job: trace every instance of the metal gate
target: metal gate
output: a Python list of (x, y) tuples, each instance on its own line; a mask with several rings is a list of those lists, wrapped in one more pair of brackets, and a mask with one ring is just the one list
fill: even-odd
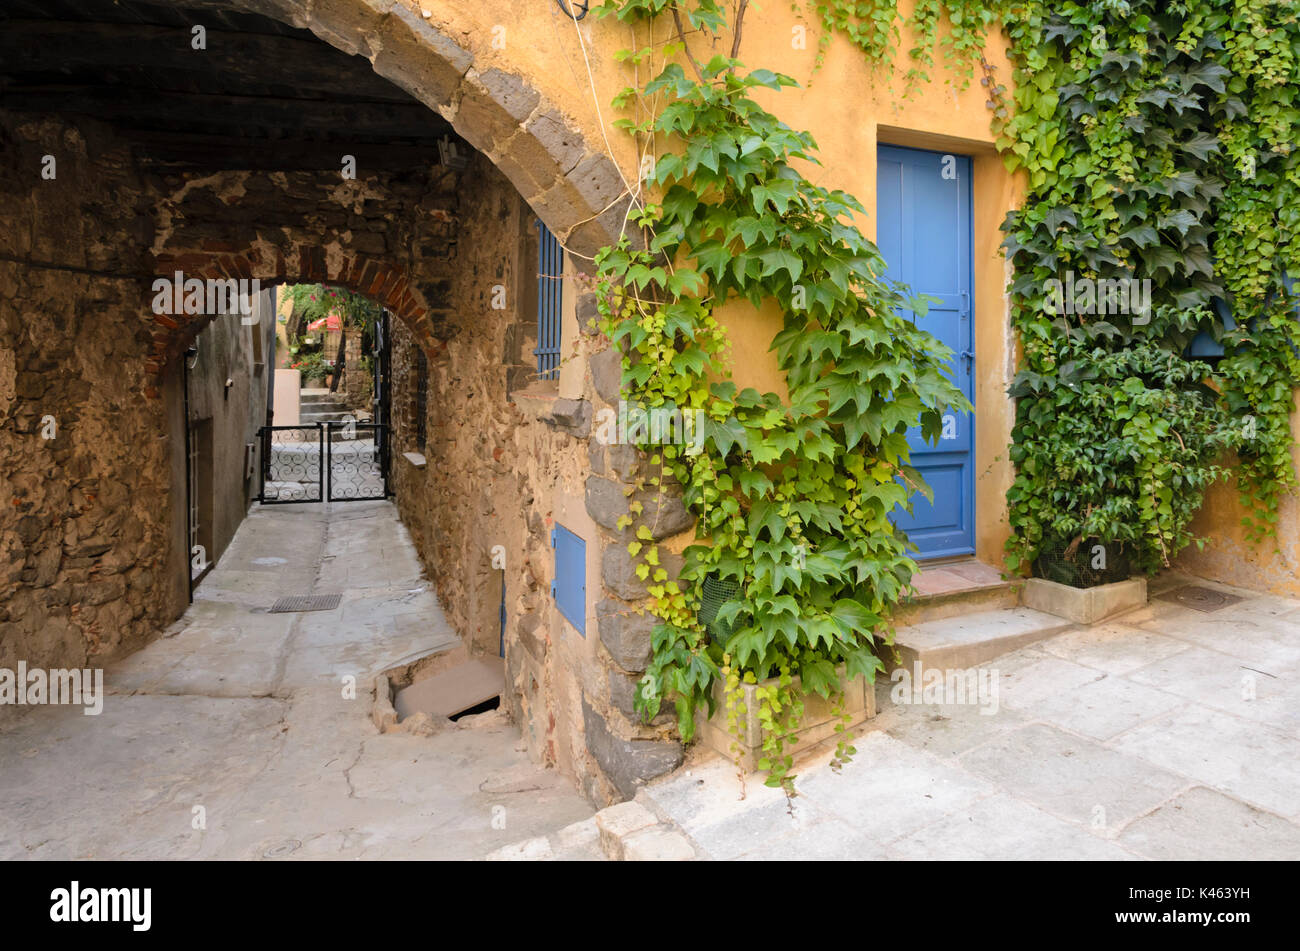
[(331, 421), (293, 426), (266, 426), (259, 430), (262, 448), (261, 484), (258, 499), (264, 504), (302, 503), (328, 501), (354, 501), (384, 499), (388, 494), (388, 430), (384, 424)]

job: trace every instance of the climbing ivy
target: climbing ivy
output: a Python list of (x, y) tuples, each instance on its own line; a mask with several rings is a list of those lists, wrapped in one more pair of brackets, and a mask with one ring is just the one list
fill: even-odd
[[(1300, 368), (1295, 342), (1296, 301), (1285, 275), (1297, 273), (1300, 164), (1295, 147), (1300, 120), (1300, 6), (1275, 0), (1106, 0), (1090, 3), (1049, 3), (1038, 0), (919, 0), (906, 25), (916, 43), (910, 51), (909, 94), (927, 80), (935, 46), (946, 48), (945, 64), (967, 72), (978, 57), (997, 143), (1012, 167), (1025, 169), (1030, 189), (1021, 207), (1006, 223), (1008, 256), (1015, 267), (1011, 312), (1024, 352), (1023, 371), (1012, 389), (1019, 400), (1013, 459), (1032, 459), (1032, 446), (1076, 450), (1094, 412), (1060, 368), (1078, 366), (1080, 337), (1100, 353), (1159, 347), (1190, 391), (1208, 380), (1222, 393), (1224, 434), (1206, 433), (1208, 444), (1234, 450), (1248, 536), (1257, 541), (1275, 532), (1280, 496), (1295, 487), (1290, 420)], [(1098, 522), (1094, 485), (1067, 489), (1020, 465), (1011, 496), (1010, 566), (1021, 568), (1066, 524)], [(1151, 281), (1153, 306), (1165, 319), (1132, 321), (1128, 314), (1059, 315), (1046, 306), (1045, 282), (1071, 274), (1090, 281)], [(1130, 533), (1147, 540), (1138, 560), (1154, 570), (1194, 539), (1184, 531), (1216, 469), (1198, 452), (1192, 470), (1170, 472), (1164, 489), (1178, 492), (1172, 511), (1154, 512)], [(888, 51), (873, 39), (897, 31), (892, 0), (853, 2), (818, 3), (827, 34), (837, 29), (874, 60)], [(1000, 26), (1008, 37), (1016, 90), (1010, 101), (982, 52), (991, 28)], [(1215, 369), (1186, 362), (1182, 355), (1199, 332), (1210, 334), (1226, 351)], [(1137, 483), (1107, 484), (1107, 510), (1143, 510)], [(1137, 468), (1153, 469), (1160, 451), (1153, 446)], [(1188, 427), (1196, 430), (1200, 418), (1175, 421)], [(1165, 390), (1169, 378), (1144, 382)]]
[[(653, 655), (637, 704), (649, 718), (671, 697), (683, 738), (692, 737), (696, 709), (714, 710), (714, 683), (723, 683), (734, 728), (745, 684), (756, 684), (768, 782), (792, 791), (788, 742), (800, 722), (803, 695), (818, 694), (843, 710), (839, 671), (873, 680), (891, 636), (886, 621), (916, 571), (906, 538), (888, 519), (924, 483), (908, 462), (907, 429), (915, 427), (937, 441), (944, 411), (970, 408), (943, 368), (952, 354), (904, 314), (925, 314), (926, 304), (883, 278), (886, 262), (851, 222), (862, 206), (848, 194), (813, 185), (794, 164), (816, 162), (813, 138), (784, 124), (754, 101), (753, 92), (793, 86), (791, 78), (763, 69), (745, 72), (737, 59), (719, 54), (703, 64), (669, 62), (641, 89), (625, 89), (615, 104), (639, 104), (647, 119), (626, 127), (648, 141), (678, 143), (662, 154), (648, 180), (658, 196), (634, 217), (648, 240), (643, 249), (626, 239), (598, 255), (602, 328), (623, 353), (626, 398), (652, 410), (683, 412), (698, 421), (698, 453), (680, 445), (650, 446), (652, 462), (682, 485), (685, 502), (697, 516), (700, 542), (687, 548), (680, 578), (669, 578), (649, 529), (640, 525), (628, 551), (641, 558), (655, 616)], [(715, 312), (728, 301), (776, 302), (784, 324), (772, 343), (788, 394), (739, 389), (730, 378), (726, 339)], [(717, 6), (706, 0), (684, 10), (662, 0), (609, 2), (598, 13), (649, 26), (663, 14), (715, 35), (725, 27)], [(739, 594), (719, 609), (714, 630), (731, 630), (722, 643), (712, 641), (698, 617), (701, 584), (710, 576), (739, 584)], [(622, 54), (646, 62), (654, 46)], [(672, 52), (685, 51), (683, 29)], [(841, 742), (838, 761), (853, 752)]]
[[(1300, 31), (1296, 3), (1261, 0), (1107, 0), (1085, 3), (1026, 0), (918, 0), (904, 25), (892, 1), (813, 0), (824, 30), (817, 65), (837, 32), (879, 67), (891, 64), (904, 27), (912, 38), (906, 77), (910, 95), (929, 80), (937, 47), (959, 76), (980, 75), (998, 148), (1027, 181), (1025, 201), (1005, 222), (1012, 318), (1022, 351), (1012, 461), (1010, 568), (1025, 569), (1045, 543), (1093, 537), (1125, 543), (1139, 566), (1153, 571), (1194, 540), (1189, 522), (1231, 451), (1253, 538), (1273, 532), (1281, 493), (1295, 486), (1289, 418), (1300, 369), (1294, 338), (1296, 301), (1285, 275), (1300, 273), (1300, 164), (1294, 144), (1300, 121)], [(815, 160), (815, 143), (756, 104), (754, 91), (786, 89), (794, 80), (767, 70), (745, 71), (737, 58), (745, 0), (733, 12), (731, 54), (697, 60), (687, 35), (721, 38), (730, 22), (718, 0), (610, 0), (596, 13), (630, 23), (640, 45), (619, 55), (639, 65), (660, 62), (646, 86), (625, 89), (614, 102), (640, 118), (622, 121), (646, 153), (660, 154), (647, 183), (654, 194), (633, 216), (645, 244), (624, 240), (599, 256), (601, 327), (624, 352), (624, 392), (637, 403), (699, 415), (703, 451), (650, 446), (658, 486), (675, 479), (700, 521), (679, 578), (670, 577), (647, 527), (630, 542), (659, 620), (637, 707), (652, 718), (666, 699), (675, 703), (682, 737), (691, 738), (697, 708), (713, 709), (715, 684), (722, 684), (734, 730), (744, 684), (777, 678), (758, 693), (770, 782), (790, 788), (788, 742), (809, 691), (840, 702), (836, 669), (873, 678), (891, 638), (887, 619), (917, 568), (888, 514), (924, 485), (908, 464), (906, 430), (916, 426), (933, 440), (945, 410), (969, 408), (943, 370), (950, 353), (900, 313), (924, 314), (926, 302), (883, 279), (884, 261), (851, 223), (861, 208), (851, 196), (812, 185), (797, 168)], [(733, 299), (779, 306), (784, 326), (773, 343), (789, 394), (739, 390), (729, 377), (726, 338), (715, 311)], [(698, 619), (701, 586), (707, 577), (736, 581), (741, 592), (717, 614), (731, 635), (716, 644)], [(1015, 90), (1009, 94), (983, 52), (1000, 25), (1009, 43)], [(1204, 331), (1226, 351), (1216, 367), (1186, 358), (1188, 344)], [(1142, 306), (1124, 307), (1118, 288), (1150, 288)]]
[[(1098, 511), (1093, 485), (1066, 492), (1023, 464), (1035, 446), (1085, 447), (1088, 439), (1077, 423), (1094, 415), (1082, 390), (1070, 391), (1080, 337), (1102, 354), (1153, 353), (1183, 378), (1176, 388), (1189, 392), (1209, 381), (1222, 392), (1223, 433), (1205, 433), (1206, 446), (1235, 450), (1241, 461), (1236, 470), (1251, 538), (1273, 533), (1280, 494), (1295, 486), (1289, 418), (1300, 368), (1294, 348), (1295, 300), (1285, 287), (1284, 274), (1297, 272), (1297, 85), (1300, 81), (1300, 28), (1294, 4), (1201, 0), (1180, 3), (1113, 0), (1102, 3), (1011, 3), (1002, 8), (1015, 69), (1014, 116), (1004, 126), (998, 144), (1029, 174), (1030, 194), (1006, 223), (1008, 255), (1015, 267), (1011, 309), (1025, 357), (1014, 391), (1021, 398), (1014, 437), (1018, 476), (1011, 492), (1011, 565), (1018, 566), (1070, 518)], [(1160, 486), (1169, 499), (1150, 512), (1135, 481), (1107, 486), (1108, 510), (1135, 510), (1140, 521), (1131, 529), (1114, 526), (1115, 538), (1134, 533), (1147, 541), (1140, 560), (1151, 570), (1164, 564), (1193, 538), (1184, 530), (1216, 470), (1198, 453), (1200, 461), (1168, 472)], [(1150, 281), (1153, 311), (1164, 316), (1054, 314), (1043, 288), (1070, 272), (1084, 279)], [(1227, 351), (1216, 369), (1189, 363), (1182, 356), (1198, 332), (1210, 333)], [(1146, 469), (1177, 457), (1189, 447), (1178, 443), (1133, 451), (1134, 466)], [(1201, 425), (1201, 417), (1190, 410), (1169, 422), (1180, 441)], [(1145, 386), (1168, 388), (1171, 378), (1140, 374)], [(1118, 398), (1126, 381), (1114, 380), (1111, 391)]]
[[(912, 13), (904, 25), (914, 40), (908, 54), (910, 65), (905, 76), (908, 95), (913, 94), (932, 80), (928, 72), (934, 65), (935, 48), (942, 50), (943, 64), (962, 80), (962, 88), (969, 83), (969, 66), (983, 58), (983, 52), (990, 30), (999, 26), (999, 4), (966, 0), (915, 0)], [(806, 7), (815, 10), (823, 26), (814, 71), (820, 70), (832, 37), (837, 33), (844, 36), (863, 53), (869, 64), (879, 70), (887, 69), (900, 43), (903, 24), (895, 0), (805, 0)], [(939, 27), (942, 21), (946, 28), (941, 34)]]

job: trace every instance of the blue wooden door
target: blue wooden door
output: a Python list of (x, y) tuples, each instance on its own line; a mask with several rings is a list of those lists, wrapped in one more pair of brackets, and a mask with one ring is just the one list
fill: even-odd
[[(911, 317), (954, 352), (950, 367), (954, 380), (973, 404), (974, 355), (971, 304), (972, 238), (971, 161), (964, 156), (882, 145), (878, 150), (877, 201), (878, 231), (877, 244), (886, 260), (888, 276), (909, 286), (912, 292), (940, 299), (923, 318)], [(920, 558), (937, 558), (974, 553), (974, 415), (950, 412), (944, 418), (943, 431), (937, 445), (924, 442), (918, 428), (908, 432), (913, 462), (933, 491), (933, 503), (918, 494), (913, 497), (913, 513), (896, 512), (894, 520), (918, 547)]]

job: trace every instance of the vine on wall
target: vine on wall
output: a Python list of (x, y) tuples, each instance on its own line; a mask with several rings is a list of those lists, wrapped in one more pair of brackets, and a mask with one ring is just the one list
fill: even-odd
[[(1300, 367), (1294, 340), (1295, 300), (1284, 275), (1300, 273), (1300, 164), (1294, 144), (1300, 123), (1300, 27), (1295, 4), (1236, 0), (1107, 0), (1095, 4), (1030, 0), (918, 0), (904, 25), (893, 2), (816, 1), (827, 42), (838, 31), (879, 66), (890, 61), (905, 29), (912, 40), (908, 88), (929, 82), (935, 51), (983, 86), (998, 147), (1028, 177), (1029, 195), (1006, 222), (1012, 314), (1024, 356), (1011, 393), (1018, 398), (1008, 564), (1023, 570), (1048, 542), (1097, 538), (1124, 545), (1139, 566), (1153, 571), (1194, 540), (1188, 526), (1226, 451), (1238, 453), (1237, 475), (1254, 538), (1274, 531), (1280, 494), (1295, 486), (1289, 418)], [(639, 45), (619, 57), (659, 65), (648, 85), (624, 90), (614, 103), (647, 118), (623, 123), (659, 159), (649, 180), (660, 198), (637, 214), (648, 249), (624, 242), (600, 255), (602, 329), (624, 350), (624, 390), (634, 402), (700, 414), (703, 452), (654, 446), (654, 462), (682, 485), (704, 543), (689, 547), (680, 579), (669, 578), (649, 535), (639, 534), (628, 549), (643, 556), (658, 624), (639, 706), (648, 717), (672, 699), (684, 739), (692, 737), (696, 708), (712, 709), (714, 684), (723, 682), (734, 728), (742, 684), (779, 678), (760, 693), (770, 782), (790, 787), (787, 740), (799, 723), (800, 689), (838, 700), (837, 666), (873, 678), (890, 638), (887, 619), (917, 568), (888, 516), (921, 482), (907, 463), (906, 429), (918, 425), (934, 439), (944, 410), (968, 408), (942, 368), (950, 353), (898, 313), (926, 305), (881, 278), (885, 263), (851, 223), (855, 199), (811, 185), (791, 163), (815, 160), (815, 143), (755, 104), (751, 92), (795, 84), (768, 70), (743, 71), (737, 58), (746, 0), (733, 11), (731, 55), (698, 61), (687, 37), (725, 33), (728, 16), (717, 0), (610, 0), (597, 13), (633, 24)], [(789, 401), (730, 383), (716, 309), (730, 299), (778, 302), (785, 322), (773, 345), (788, 383)], [(709, 576), (738, 582), (741, 593), (718, 613), (733, 634), (715, 644), (698, 618), (701, 583)], [(1009, 95), (983, 53), (999, 24), (1009, 39), (1016, 91)], [(1204, 330), (1226, 351), (1216, 368), (1186, 358), (1187, 345)]]
[[(1002, 11), (1016, 66), (1015, 113), (998, 142), (1030, 176), (1030, 194), (1006, 225), (1008, 253), (1017, 273), (1012, 289), (1013, 318), (1024, 348), (1014, 452), (1020, 471), (1011, 493), (1012, 565), (1030, 557), (1049, 536), (1067, 531), (1052, 481), (1027, 464), (1039, 446), (1127, 451), (1117, 477), (1077, 531), (1100, 532), (1106, 519), (1136, 515), (1139, 522), (1110, 530), (1133, 545), (1144, 567), (1159, 568), (1193, 538), (1186, 529), (1214, 472), (1206, 460), (1231, 448), (1241, 460), (1236, 470), (1250, 538), (1274, 533), (1280, 495), (1295, 486), (1290, 419), (1300, 368), (1293, 346), (1296, 302), (1285, 287), (1284, 274), (1300, 272), (1296, 238), (1298, 86), (1300, 82), (1300, 26), (1294, 4), (1207, 0), (1177, 3), (1111, 0), (1103, 3), (1010, 3)], [(1181, 382), (1154, 372), (1133, 372), (1147, 392), (1191, 393), (1207, 381), (1222, 392), (1221, 421), (1199, 400), (1170, 417), (1169, 441), (1139, 447), (1090, 441), (1068, 431), (1072, 422), (1090, 415), (1082, 395), (1072, 394), (1093, 361), (1079, 359), (1079, 342), (1101, 354), (1158, 351), (1166, 366), (1180, 365)], [(1071, 271), (1081, 278), (1150, 282), (1151, 312), (1053, 315), (1045, 302), (1044, 281)], [(1201, 330), (1220, 340), (1226, 352), (1218, 367), (1192, 373), (1182, 354)], [(1149, 474), (1159, 466), (1158, 499), (1150, 502)], [(1185, 457), (1188, 447), (1203, 435), (1197, 462)]]
[[(598, 11), (644, 27), (647, 46), (622, 54), (643, 63), (659, 52), (649, 39), (659, 18), (669, 19), (675, 39), (666, 54), (686, 53), (687, 66), (669, 61), (643, 89), (627, 88), (615, 104), (639, 104), (649, 119), (628, 125), (632, 133), (681, 146), (661, 155), (649, 180), (662, 199), (646, 206), (635, 222), (651, 236), (645, 251), (625, 240), (599, 255), (603, 330), (624, 352), (624, 393), (641, 406), (682, 411), (698, 419), (700, 453), (681, 446), (652, 447), (654, 457), (682, 486), (703, 543), (687, 547), (681, 579), (669, 579), (646, 530), (628, 548), (642, 557), (658, 624), (639, 702), (649, 718), (671, 697), (683, 738), (691, 738), (697, 708), (714, 709), (714, 682), (723, 681), (734, 726), (745, 684), (757, 684), (769, 782), (792, 791), (788, 740), (798, 727), (803, 695), (816, 694), (842, 705), (839, 671), (873, 680), (889, 635), (885, 621), (916, 570), (904, 536), (888, 518), (922, 481), (908, 463), (907, 428), (917, 426), (937, 440), (945, 410), (970, 408), (943, 368), (951, 353), (901, 313), (926, 307), (883, 278), (885, 263), (848, 217), (862, 207), (850, 195), (815, 186), (796, 169), (795, 160), (816, 161), (812, 136), (791, 129), (753, 101), (752, 91), (793, 86), (792, 79), (763, 69), (744, 73), (735, 57), (717, 56), (701, 64), (686, 47), (686, 28), (718, 34), (725, 26), (720, 10), (707, 0), (684, 10), (662, 0), (625, 0)], [(739, 388), (730, 379), (716, 308), (737, 298), (757, 306), (775, 300), (785, 317), (773, 343), (790, 398)], [(700, 585), (709, 576), (738, 584), (740, 593), (720, 607), (714, 628), (731, 630), (724, 643), (712, 642), (698, 617)], [(839, 760), (853, 752), (841, 743)]]

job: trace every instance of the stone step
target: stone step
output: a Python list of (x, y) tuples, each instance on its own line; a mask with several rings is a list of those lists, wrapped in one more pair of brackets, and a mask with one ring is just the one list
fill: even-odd
[(926, 564), (914, 579), (918, 594), (899, 605), (894, 614), (896, 626), (911, 626), (975, 612), (1017, 607), (1021, 602), (1023, 579), (1004, 579), (999, 569), (971, 558), (938, 564)]
[(901, 658), (901, 666), (910, 669), (918, 660), (923, 668), (962, 669), (985, 663), (1001, 655), (1044, 639), (1074, 626), (1070, 621), (1025, 607), (991, 610), (926, 621), (918, 624), (898, 627), (895, 636), (895, 645)]
[(695, 848), (690, 841), (674, 823), (664, 821), (646, 805), (643, 792), (637, 798), (602, 809), (594, 817), (599, 833), (600, 846), (610, 861), (690, 861), (699, 858)]
[(565, 827), (555, 832), (521, 841), (498, 849), (486, 856), (487, 861), (608, 861), (603, 849), (595, 816)]
[(894, 615), (896, 626), (912, 626), (974, 613), (1019, 607), (1021, 600), (1022, 580), (955, 592), (923, 595), (903, 601), (896, 610)]

